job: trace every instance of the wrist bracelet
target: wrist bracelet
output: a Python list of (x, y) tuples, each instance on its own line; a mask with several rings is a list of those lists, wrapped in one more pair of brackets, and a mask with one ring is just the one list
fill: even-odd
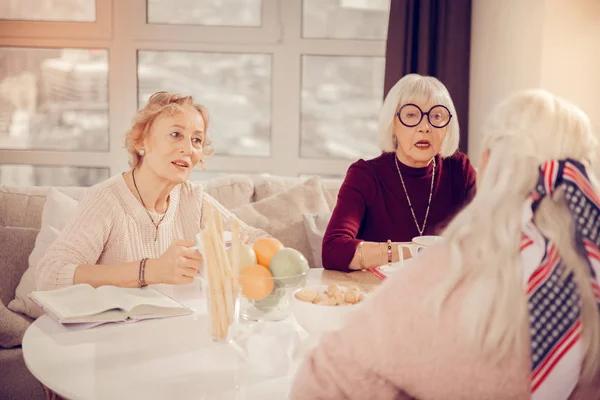
[(360, 269), (365, 269), (365, 267), (363, 261), (363, 253), (362, 248), (363, 250), (364, 241), (361, 241), (358, 246), (359, 252), (359, 265)]
[(387, 249), (388, 261), (388, 265), (391, 265), (392, 261), (392, 244), (391, 240), (388, 239), (387, 242)]
[(143, 288), (144, 287), (148, 286), (145, 280), (145, 269), (146, 263), (148, 259), (144, 258), (140, 260), (138, 275), (138, 279), (139, 287)]

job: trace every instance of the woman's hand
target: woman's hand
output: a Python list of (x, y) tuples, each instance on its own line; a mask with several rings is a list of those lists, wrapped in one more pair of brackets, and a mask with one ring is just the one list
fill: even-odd
[(203, 263), (202, 257), (199, 251), (193, 248), (195, 245), (193, 241), (181, 240), (175, 240), (163, 254), (160, 258), (147, 260), (145, 272), (145, 279), (148, 284), (164, 283), (171, 284), (182, 284), (191, 283), (201, 267)]

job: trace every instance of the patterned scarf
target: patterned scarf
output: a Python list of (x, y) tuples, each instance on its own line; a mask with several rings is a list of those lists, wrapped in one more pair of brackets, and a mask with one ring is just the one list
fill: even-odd
[(565, 198), (574, 220), (576, 228), (576, 241), (589, 266), (590, 283), (600, 308), (600, 198), (589, 182), (584, 166), (575, 160), (566, 159), (545, 162), (539, 169), (539, 180), (525, 203), (523, 211), (521, 253), (524, 269), (524, 279), (528, 299), (532, 365), (530, 389), (532, 400), (563, 400), (568, 398), (579, 380), (583, 355), (580, 337), (582, 330), (582, 305), (580, 295), (572, 272), (565, 275), (566, 268), (554, 243), (544, 236), (533, 222), (533, 216), (544, 196), (551, 197), (557, 189), (564, 190)]

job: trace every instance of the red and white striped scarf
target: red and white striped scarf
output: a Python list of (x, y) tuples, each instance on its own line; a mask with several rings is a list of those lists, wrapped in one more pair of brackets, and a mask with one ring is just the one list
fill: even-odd
[(521, 253), (524, 269), (524, 280), (528, 301), (531, 344), (531, 398), (535, 400), (567, 400), (579, 380), (583, 356), (581, 340), (582, 324), (581, 310), (582, 306), (580, 294), (572, 272), (565, 276), (565, 266), (554, 243), (544, 236), (533, 221), (533, 216), (542, 199), (547, 196), (551, 197), (557, 189), (564, 190), (565, 198), (575, 223), (576, 231), (575, 241), (587, 261), (591, 285), (600, 308), (600, 198), (589, 182), (584, 165), (574, 160), (567, 159), (549, 161), (540, 166), (538, 182), (526, 201), (523, 211)]

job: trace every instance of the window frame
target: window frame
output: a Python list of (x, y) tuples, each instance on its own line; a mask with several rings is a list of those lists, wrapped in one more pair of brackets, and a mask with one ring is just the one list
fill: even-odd
[[(42, 47), (103, 48), (109, 51), (108, 97), (109, 111), (109, 150), (100, 152), (12, 150), (0, 149), (0, 164), (32, 164), (101, 167), (109, 167), (111, 176), (128, 169), (128, 155), (124, 148), (124, 136), (137, 109), (137, 55), (139, 50), (157, 50), (215, 52), (266, 53), (272, 55), (271, 98), (271, 156), (257, 157), (214, 155), (207, 160), (206, 167), (208, 172), (260, 174), (264, 173), (295, 177), (301, 175), (344, 175), (349, 165), (356, 160), (316, 158), (302, 158), (300, 151), (300, 131), (302, 79), (302, 55), (327, 55), (385, 57), (385, 40), (321, 39), (302, 39), (302, 1), (262, 0), (262, 26), (254, 28), (146, 24), (146, 0), (96, 0), (96, 22), (85, 23), (0, 20), (0, 46)], [(177, 37), (167, 42), (164, 37)]]

